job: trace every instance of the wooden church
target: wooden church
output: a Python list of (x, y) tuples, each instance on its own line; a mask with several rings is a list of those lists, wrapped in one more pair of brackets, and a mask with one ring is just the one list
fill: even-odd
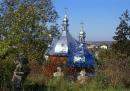
[[(56, 67), (61, 67), (63, 71), (66, 75), (72, 75), (76, 74), (83, 69), (87, 72), (86, 73), (94, 73), (95, 61), (95, 59), (91, 52), (89, 51), (86, 45), (86, 39), (85, 41), (86, 36), (86, 32), (85, 34), (84, 30), (82, 26), (80, 33), (79, 34), (79, 40), (74, 39), (71, 35), (69, 31), (69, 18), (68, 20), (67, 15), (65, 15), (63, 21), (63, 29), (61, 34), (59, 35), (61, 36), (54, 37), (50, 45), (47, 50), (48, 60), (50, 63), (49, 65), (48, 63), (48, 68), (46, 70), (47, 72), (49, 68), (51, 71), (52, 72), (48, 74), (51, 74), (56, 71)], [(85, 74), (87, 75), (89, 74)]]

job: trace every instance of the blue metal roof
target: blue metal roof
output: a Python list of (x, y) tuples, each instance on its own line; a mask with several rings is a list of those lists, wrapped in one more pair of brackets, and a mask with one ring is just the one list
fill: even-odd
[[(51, 56), (64, 56), (68, 58), (66, 65), (66, 66), (73, 67), (85, 67), (89, 68), (90, 67), (94, 67), (95, 65), (95, 60), (93, 56), (89, 50), (87, 48), (84, 43), (81, 43), (73, 38), (69, 32), (68, 30), (63, 30), (59, 38), (54, 38), (49, 48), (48, 47), (48, 52), (47, 54)], [(67, 27), (68, 24), (66, 22), (65, 24), (67, 24), (66, 27)], [(66, 29), (68, 28), (64, 28)]]

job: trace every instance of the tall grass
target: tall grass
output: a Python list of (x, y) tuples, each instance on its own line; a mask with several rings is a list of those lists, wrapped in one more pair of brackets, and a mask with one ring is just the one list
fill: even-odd
[(86, 78), (86, 82), (82, 84), (80, 84), (78, 80), (74, 80), (66, 78), (60, 77), (62, 78), (55, 78), (49, 79), (43, 76), (44, 75), (39, 76), (41, 75), (36, 75), (33, 77), (28, 77), (25, 82), (24, 84), (25, 88), (24, 88), (25, 90), (23, 91), (130, 91), (130, 89), (125, 88), (124, 86), (120, 84), (116, 85), (112, 85), (104, 82), (103, 81), (104, 78), (102, 73), (98, 72), (97, 73), (95, 77), (90, 77)]
[[(98, 77), (88, 78), (87, 78), (85, 83), (84, 84), (80, 84), (78, 81), (74, 81), (62, 78), (58, 78), (57, 80), (57, 78), (51, 79), (48, 83), (48, 87), (55, 87), (55, 91), (130, 91), (130, 89), (127, 89), (122, 86), (118, 86), (104, 85), (103, 84), (101, 80), (103, 78), (101, 78), (97, 76)], [(53, 91), (49, 89), (48, 89), (48, 91)]]

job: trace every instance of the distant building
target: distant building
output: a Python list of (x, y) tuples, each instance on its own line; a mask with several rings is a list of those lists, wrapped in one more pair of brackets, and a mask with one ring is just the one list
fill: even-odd
[(96, 48), (100, 48), (101, 45), (106, 45), (108, 48), (111, 47), (111, 46), (113, 42), (114, 41), (87, 41), (87, 45), (88, 47), (91, 46), (92, 48), (91, 44), (92, 45), (96, 46)]
[(88, 44), (87, 47), (89, 49), (97, 48), (99, 47), (93, 44)]
[(108, 49), (108, 46), (105, 44), (99, 46), (101, 47), (99, 48), (104, 49)]

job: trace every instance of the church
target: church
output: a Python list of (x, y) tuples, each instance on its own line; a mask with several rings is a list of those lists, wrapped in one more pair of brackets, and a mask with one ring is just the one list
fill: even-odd
[(62, 34), (61, 32), (60, 36), (54, 37), (50, 45), (47, 50), (48, 60), (49, 62), (50, 60), (50, 63), (58, 64), (58, 66), (61, 66), (65, 68), (71, 68), (75, 69), (79, 71), (83, 69), (85, 69), (85, 71), (90, 72), (94, 72), (95, 63), (95, 59), (91, 52), (88, 49), (86, 45), (87, 45), (86, 42), (86, 33), (84, 31), (83, 26), (81, 29), (79, 35), (79, 40), (74, 39), (70, 33), (69, 30), (69, 20), (67, 16), (68, 15), (65, 15), (63, 21), (63, 25)]

